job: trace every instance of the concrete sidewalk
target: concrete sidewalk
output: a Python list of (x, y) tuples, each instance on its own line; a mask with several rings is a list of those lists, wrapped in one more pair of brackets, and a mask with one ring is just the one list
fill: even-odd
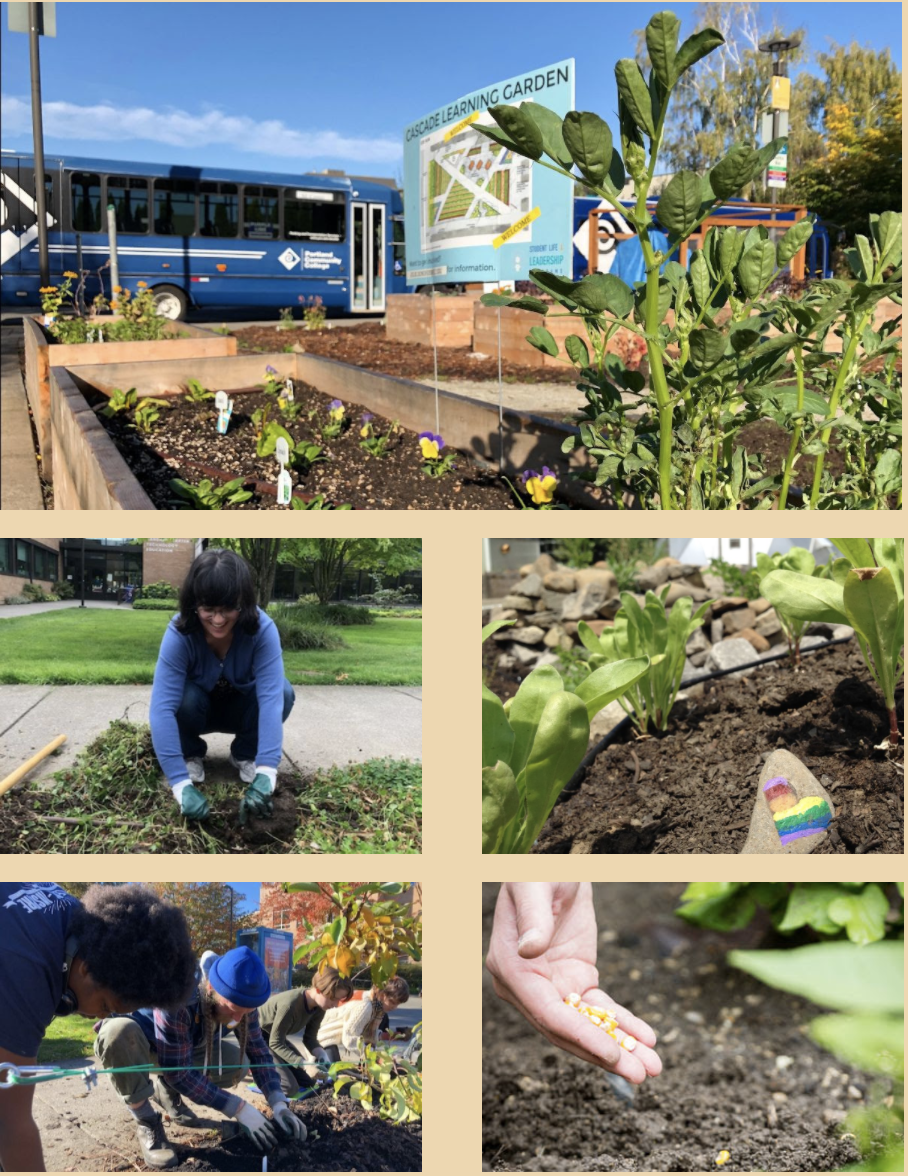
[(23, 333), (22, 328), (4, 323), (0, 332), (0, 510), (44, 510), (27, 398), (19, 364), (19, 349)]
[[(422, 759), (422, 689), (418, 687), (358, 686), (295, 686), (296, 704), (284, 728), (284, 756), (280, 769), (306, 771), (381, 757)], [(4, 778), (62, 732), (67, 735), (67, 744), (37, 767), (27, 779), (42, 780), (74, 762), (76, 755), (115, 719), (124, 718), (134, 722), (148, 722), (151, 686), (53, 686), (1, 685), (0, 694), (0, 779)], [(213, 734), (205, 737), (209, 748), (206, 770), (211, 778), (236, 779), (236, 772), (228, 762), (230, 735)]]
[[(22, 605), (0, 605), (0, 619), (4, 619), (72, 608), (80, 608), (80, 600), (64, 600), (39, 603), (33, 603)], [(120, 605), (113, 601), (107, 601), (87, 600), (85, 607), (96, 609), (129, 609), (127, 605)]]

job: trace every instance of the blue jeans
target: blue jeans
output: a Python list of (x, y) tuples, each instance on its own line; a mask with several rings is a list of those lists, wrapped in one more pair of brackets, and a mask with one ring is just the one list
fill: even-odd
[[(258, 744), (258, 702), (254, 691), (247, 693), (235, 691), (223, 699), (215, 699), (209, 693), (193, 683), (187, 681), (181, 704), (176, 714), (183, 758), (205, 757), (207, 746), (201, 735), (218, 731), (235, 735), (230, 751), (236, 760), (256, 761)], [(285, 678), (282, 721), (286, 721), (294, 705), (295, 697), (292, 685)]]

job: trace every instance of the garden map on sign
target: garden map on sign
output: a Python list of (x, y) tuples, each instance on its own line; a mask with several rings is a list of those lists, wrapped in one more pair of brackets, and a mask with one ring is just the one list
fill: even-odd
[[(468, 123), (424, 137), (420, 142), (421, 248), (427, 252), (447, 247), (492, 245), (498, 236), (509, 229), (532, 208), (531, 163), (485, 137), (474, 127), (478, 117), (474, 116)], [(528, 225), (524, 231), (526, 240), (531, 239)], [(521, 237), (517, 235), (508, 239), (513, 243)], [(491, 123), (491, 119), (483, 117), (482, 122)]]

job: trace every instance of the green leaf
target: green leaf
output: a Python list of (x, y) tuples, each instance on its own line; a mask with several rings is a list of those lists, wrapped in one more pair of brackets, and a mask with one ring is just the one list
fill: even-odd
[(574, 285), (571, 296), (578, 306), (595, 312), (606, 311), (618, 318), (624, 318), (633, 307), (634, 294), (623, 280), (616, 275), (604, 273), (595, 273), (584, 277)]
[(511, 295), (492, 292), (483, 294), (480, 298), (480, 301), (483, 305), (495, 307), (511, 306), (513, 300)]
[(496, 620), (483, 627), (482, 632), (482, 642), (484, 643), (487, 638), (500, 629), (504, 627), (516, 624), (516, 620)]
[(524, 102), (520, 108), (536, 125), (541, 135), (544, 152), (557, 164), (566, 170), (571, 170), (573, 160), (564, 140), (562, 130), (562, 117), (543, 105), (534, 101)]
[(583, 368), (588, 366), (590, 361), (588, 348), (584, 340), (580, 337), (576, 335), (569, 335), (565, 340), (565, 350), (568, 356), (574, 365)]
[(777, 247), (778, 263), (780, 267), (786, 265), (811, 237), (813, 232), (813, 222), (803, 218), (787, 230), (780, 240)]
[(619, 96), (637, 128), (651, 139), (655, 139), (655, 130), (653, 125), (649, 92), (639, 64), (633, 59), (620, 59), (615, 66), (615, 73)]
[(477, 123), (473, 125), (475, 130), (517, 154), (522, 154), (518, 147), (517, 143), (499, 126)]
[(901, 1013), (904, 1002), (904, 944), (897, 941), (882, 941), (862, 948), (845, 940), (782, 950), (731, 951), (727, 961), (775, 988), (795, 993), (820, 1005), (843, 1010), (865, 1011), (876, 1013)]
[(482, 853), (495, 853), (502, 839), (506, 828), (518, 817), (520, 805), (514, 774), (506, 763), (499, 761), (493, 766), (482, 768)]
[(716, 365), (722, 358), (726, 345), (726, 337), (722, 331), (703, 327), (691, 333), (689, 340), (690, 346), (690, 359), (693, 366), (699, 370), (706, 370)]
[(683, 170), (675, 173), (663, 191), (657, 204), (655, 213), (658, 220), (674, 238), (679, 239), (685, 236), (697, 219), (700, 211), (701, 199), (701, 177), (694, 171)]
[(746, 883), (714, 882), (690, 883), (680, 898), (683, 905), (675, 911), (678, 916), (693, 924), (721, 931), (737, 930), (747, 926), (756, 912), (756, 903)]
[(724, 158), (709, 171), (710, 183), (715, 196), (723, 200), (734, 195), (747, 185), (761, 169), (757, 165), (757, 152), (747, 144), (737, 144), (731, 148)]
[(849, 624), (844, 610), (843, 589), (832, 580), (822, 580), (786, 570), (777, 570), (770, 573), (760, 581), (760, 589), (763, 596), (788, 617), (797, 621), (822, 621), (833, 624)]
[(564, 691), (563, 681), (560, 674), (551, 666), (541, 666), (534, 669), (521, 684), (510, 705), (508, 720), (516, 738), (509, 762), (515, 777), (519, 777), (525, 767), (541, 716), (550, 695)]
[(483, 684), (482, 691), (482, 768), (495, 765), (499, 760), (509, 764), (514, 744), (514, 735), (500, 699)]
[(550, 696), (542, 713), (526, 766), (525, 791), (527, 810), (526, 826), (521, 835), (521, 845), (514, 851), (528, 853), (547, 819), (560, 792), (577, 769), (589, 742), (589, 721), (586, 708), (577, 696), (568, 692), (560, 692)]
[(902, 214), (894, 211), (886, 211), (881, 214), (876, 225), (876, 238), (881, 261), (884, 267), (888, 265), (899, 265), (901, 260)]
[(509, 305), (514, 309), (521, 309), (544, 315), (546, 315), (550, 308), (548, 304), (535, 297), (528, 295), (524, 295), (510, 302)]
[(859, 894), (841, 895), (829, 904), (828, 911), (829, 918), (839, 926), (844, 926), (851, 941), (861, 946), (881, 940), (885, 933), (885, 918), (889, 908), (888, 902), (879, 884), (873, 883), (866, 886)]
[(602, 187), (609, 174), (613, 152), (613, 142), (612, 133), (607, 123), (593, 112), (570, 111), (563, 120), (562, 129), (563, 140), (572, 159), (584, 177), (595, 187)]
[(674, 66), (674, 72), (676, 80), (701, 59), (726, 42), (720, 31), (713, 28), (707, 28), (697, 32), (683, 42), (675, 57)]
[(874, 262), (869, 240), (863, 235), (857, 234), (855, 237), (855, 245), (860, 257), (860, 267), (861, 271), (856, 274), (861, 279), (868, 282), (872, 281), (874, 270)]
[(837, 935), (841, 926), (828, 915), (828, 908), (830, 904), (842, 896), (842, 891), (838, 883), (796, 883), (793, 888), (784, 916), (777, 929), (782, 932), (792, 931), (807, 925), (824, 935)]
[(575, 693), (585, 703), (590, 721), (603, 709), (622, 695), (644, 677), (650, 665), (650, 659), (646, 657), (637, 657), (612, 662), (596, 670), (576, 688)]
[(286, 892), (306, 892), (321, 893), (321, 889), (317, 883), (294, 883), (285, 885)]
[(846, 578), (843, 593), (844, 608), (847, 620), (864, 638), (874, 661), (871, 666), (863, 649), (864, 658), (882, 693), (887, 707), (891, 709), (895, 704), (895, 687), (898, 675), (898, 658), (904, 639), (903, 628), (903, 609), (900, 605), (892, 574), (888, 568), (882, 568), (864, 578), (859, 571), (851, 570)]
[(877, 566), (875, 557), (869, 543), (865, 539), (859, 538), (832, 538), (832, 543), (841, 551), (843, 556), (848, 560), (853, 568), (868, 568)]
[(711, 292), (711, 281), (707, 261), (702, 251), (697, 251), (692, 258), (690, 266), (690, 277), (691, 285), (698, 308), (702, 310), (706, 305)]
[(814, 1041), (843, 1060), (863, 1070), (887, 1075), (901, 1082), (904, 1072), (904, 1046), (903, 1021), (899, 1018), (868, 1014), (828, 1014), (811, 1020), (807, 1031)]
[(537, 125), (522, 106), (497, 105), (489, 108), (489, 112), (510, 139), (516, 152), (523, 156), (537, 161), (543, 153), (543, 136)]
[(551, 356), (557, 356), (559, 351), (557, 343), (551, 333), (545, 327), (539, 326), (533, 326), (526, 337), (528, 342), (535, 348), (540, 351)]
[(675, 63), (681, 21), (671, 11), (665, 11), (654, 14), (647, 25), (645, 32), (647, 46), (654, 71), (664, 87), (669, 91), (674, 85), (676, 80)]
[(570, 279), (538, 269), (531, 269), (528, 276), (540, 289), (549, 294), (558, 302), (563, 305), (574, 306), (573, 290), (577, 284)]
[(586, 621), (581, 620), (578, 624), (578, 635), (585, 648), (592, 653), (596, 654), (600, 654), (603, 648), (599, 638), (595, 634)]
[(724, 275), (728, 275), (733, 271), (739, 260), (744, 246), (744, 234), (733, 227), (727, 227), (721, 231), (719, 239), (719, 262), (720, 272)]
[(771, 279), (775, 270), (775, 247), (770, 240), (756, 242), (750, 249), (744, 252), (738, 264), (736, 272), (741, 288), (748, 299), (753, 299), (760, 295)]
[(335, 945), (339, 944), (344, 932), (346, 928), (346, 920), (343, 916), (339, 916), (332, 923), (329, 929), (329, 932)]

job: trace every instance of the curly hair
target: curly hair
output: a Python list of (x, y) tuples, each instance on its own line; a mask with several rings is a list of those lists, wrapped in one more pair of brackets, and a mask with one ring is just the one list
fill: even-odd
[(71, 933), (78, 942), (77, 954), (85, 963), (91, 977), (99, 985), (109, 989), (132, 1007), (152, 1007), (173, 1010), (185, 1004), (195, 985), (196, 961), (186, 920), (180, 909), (143, 886), (130, 885), (92, 885), (86, 892), (71, 924)]
[(236, 624), (249, 635), (256, 633), (260, 625), (253, 577), (248, 563), (234, 552), (218, 548), (209, 548), (194, 560), (183, 583), (179, 600), (180, 614), (175, 626), (181, 633), (189, 634), (201, 629), (196, 611), (199, 606), (214, 608), (221, 607), (238, 608), (241, 612)]

